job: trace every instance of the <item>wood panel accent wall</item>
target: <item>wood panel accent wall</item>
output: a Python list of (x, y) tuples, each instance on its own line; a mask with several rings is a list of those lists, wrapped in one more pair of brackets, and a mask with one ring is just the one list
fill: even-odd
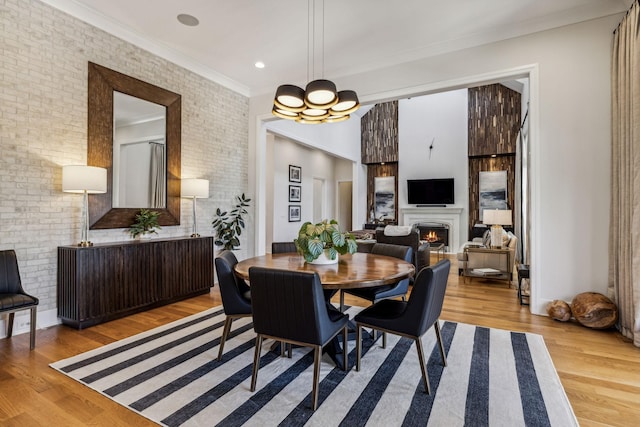
[(515, 155), (510, 155), (506, 156), (469, 158), (469, 222), (468, 239), (471, 235), (471, 230), (475, 223), (479, 223), (479, 173), (482, 171), (507, 171), (507, 198), (508, 208), (513, 210), (514, 202), (515, 176)]
[(395, 176), (395, 221), (398, 222), (398, 163), (386, 163), (384, 164), (371, 164), (367, 166), (367, 222), (370, 218), (369, 217), (371, 209), (374, 208), (375, 195), (374, 194), (374, 178), (377, 177)]
[(378, 104), (364, 115), (361, 120), (361, 163), (368, 164), (398, 162), (398, 101), (385, 102), (387, 103)]
[(511, 154), (516, 152), (517, 142), (517, 137), (521, 121), (521, 94), (500, 84), (469, 88), (468, 97), (469, 112), (468, 125), (468, 157)]
[(79, 329), (208, 292), (214, 283), (213, 263), (214, 259), (213, 237), (154, 239), (147, 241), (122, 242), (109, 244), (100, 244), (90, 247), (64, 246), (58, 248), (58, 315), (65, 324)]

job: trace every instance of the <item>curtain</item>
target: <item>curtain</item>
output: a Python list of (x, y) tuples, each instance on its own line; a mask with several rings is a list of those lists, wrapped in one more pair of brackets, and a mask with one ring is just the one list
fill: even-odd
[(608, 287), (609, 297), (617, 304), (619, 312), (618, 328), (623, 335), (633, 341), (634, 345), (640, 347), (640, 146), (640, 44), (638, 39), (640, 6), (636, 0), (614, 33), (611, 67), (612, 119), (610, 232), (609, 245), (609, 276)]
[(166, 179), (165, 154), (164, 145), (160, 143), (151, 142), (151, 156), (150, 179), (151, 208), (166, 208), (166, 196), (165, 185)]

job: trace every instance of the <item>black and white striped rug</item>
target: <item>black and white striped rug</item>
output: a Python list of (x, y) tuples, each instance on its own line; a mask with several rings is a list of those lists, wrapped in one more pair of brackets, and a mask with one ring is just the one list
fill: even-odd
[[(442, 321), (442, 330), (449, 366), (443, 369), (433, 329), (423, 337), (431, 386), (431, 396), (424, 393), (416, 349), (411, 340), (389, 335), (386, 350), (370, 339), (364, 341), (361, 371), (344, 371), (334, 366), (330, 359), (323, 359), (320, 378), (319, 407), (315, 414), (311, 409), (311, 397), (313, 358), (309, 348), (295, 348), (292, 360), (264, 350), (255, 393), (249, 391), (255, 340), (250, 318), (234, 321), (230, 340), (226, 343), (223, 361), (215, 361), (224, 319), (220, 306), (164, 326), (52, 364), (53, 368), (157, 423), (168, 426), (300, 425), (383, 426), (425, 425), (442, 426), (578, 426), (577, 422), (541, 336)], [(351, 367), (355, 358), (355, 342), (349, 341)], [(353, 316), (360, 308), (352, 307), (348, 312)], [(265, 340), (265, 347), (270, 347), (273, 341)]]

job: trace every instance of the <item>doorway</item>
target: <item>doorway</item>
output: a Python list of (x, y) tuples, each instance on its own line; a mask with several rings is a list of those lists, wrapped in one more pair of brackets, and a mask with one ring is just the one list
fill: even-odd
[(338, 223), (343, 231), (353, 230), (352, 221), (352, 181), (342, 181), (338, 183), (337, 217)]
[(318, 223), (322, 221), (325, 217), (325, 180), (320, 178), (313, 178), (313, 222)]

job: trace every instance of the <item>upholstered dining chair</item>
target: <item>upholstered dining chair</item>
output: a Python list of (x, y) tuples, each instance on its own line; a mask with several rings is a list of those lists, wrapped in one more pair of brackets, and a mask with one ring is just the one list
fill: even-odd
[(294, 242), (290, 241), (291, 242), (272, 242), (272, 254), (285, 253), (296, 253), (297, 249)]
[(0, 253), (0, 314), (4, 313), (8, 313), (7, 329), (7, 338), (12, 337), (14, 318), (15, 312), (30, 309), (30, 350), (35, 349), (37, 307), (40, 301), (37, 298), (26, 293), (22, 287), (16, 254), (14, 250), (2, 250)]
[(362, 327), (369, 327), (383, 332), (383, 348), (386, 348), (386, 332), (414, 339), (416, 345), (426, 393), (430, 395), (430, 389), (421, 338), (433, 325), (436, 334), (442, 359), (443, 367), (447, 365), (445, 352), (438, 320), (442, 309), (450, 268), (450, 262), (447, 258), (432, 266), (424, 268), (418, 274), (408, 301), (388, 300), (383, 300), (363, 310), (354, 317), (356, 324), (356, 371), (360, 371)]
[(330, 308), (323, 297), (322, 288), (318, 274), (256, 267), (250, 267), (249, 272), (249, 280), (251, 284), (252, 292), (253, 326), (257, 335), (251, 385), (251, 392), (255, 391), (260, 361), (260, 355), (263, 338), (269, 338), (290, 344), (314, 348), (314, 369), (312, 395), (312, 405), (314, 412), (318, 405), (318, 392), (322, 347), (342, 331), (343, 351), (343, 369), (346, 370), (348, 350), (347, 343), (347, 333), (348, 315)]
[[(390, 298), (401, 297), (405, 300), (409, 285), (411, 279), (407, 278), (400, 281), (394, 284), (375, 287), (341, 290), (340, 299), (340, 311), (344, 311), (344, 294), (347, 293), (365, 299), (374, 303), (380, 300)], [(397, 245), (382, 243), (375, 243), (372, 247), (370, 253), (398, 258), (410, 263), (412, 263), (413, 257), (413, 251), (411, 247), (407, 246)]]
[(245, 317), (250, 317), (252, 313), (250, 288), (246, 282), (236, 276), (233, 270), (238, 261), (232, 251), (228, 250), (223, 250), (215, 260), (215, 265), (223, 307), (226, 317), (222, 336), (220, 341), (218, 359), (216, 360), (222, 360), (223, 351), (225, 342), (228, 336), (234, 319)]

